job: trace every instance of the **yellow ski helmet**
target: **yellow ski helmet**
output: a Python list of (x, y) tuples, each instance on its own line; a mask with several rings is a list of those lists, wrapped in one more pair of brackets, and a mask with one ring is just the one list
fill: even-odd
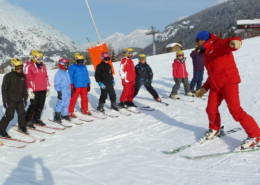
[(176, 58), (179, 59), (179, 56), (183, 56), (184, 58), (184, 53), (181, 49), (181, 51), (177, 51), (176, 54)]
[(42, 52), (41, 52), (38, 50), (33, 50), (31, 56), (32, 54), (32, 61), (36, 63), (37, 62), (42, 62), (43, 60), (43, 56)]
[(133, 49), (129, 47), (130, 48), (125, 48), (125, 56), (128, 57), (130, 56), (128, 55), (133, 55)]
[(139, 62), (141, 62), (143, 60), (147, 61), (146, 60), (146, 55), (144, 54), (139, 54), (138, 57)]
[(84, 61), (84, 56), (80, 53), (75, 53), (74, 56), (74, 60), (76, 64), (81, 64), (82, 63), (83, 65)]
[(18, 58), (15, 58), (11, 59), (11, 66), (13, 71), (16, 72), (16, 70), (24, 68), (23, 67), (23, 62)]

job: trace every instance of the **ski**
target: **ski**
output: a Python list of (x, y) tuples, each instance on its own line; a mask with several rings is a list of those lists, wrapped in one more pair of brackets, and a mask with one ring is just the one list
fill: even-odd
[(260, 147), (256, 148), (252, 148), (244, 150), (240, 150), (229, 152), (219, 153), (207, 155), (198, 156), (194, 157), (186, 156), (186, 158), (191, 160), (206, 159), (215, 157), (222, 156), (232, 154), (240, 153), (251, 152), (260, 150)]
[(0, 137), (1, 139), (13, 141), (25, 143), (33, 143), (37, 140), (30, 141), (27, 141), (23, 140), (10, 138)]
[(65, 125), (61, 123), (57, 122), (56, 122), (50, 119), (47, 119), (50, 121), (58, 124), (66, 128), (70, 128), (73, 127), (69, 125)]
[(28, 145), (20, 145), (20, 146), (8, 144), (1, 142), (0, 141), (0, 146), (4, 146), (14, 148), (24, 148), (26, 146)]
[(61, 130), (65, 130), (66, 128), (65, 127), (61, 128), (55, 127), (44, 126), (38, 125), (33, 125), (37, 127), (35, 128), (39, 127), (48, 128), (48, 129)]
[(155, 111), (155, 109), (148, 106), (149, 107), (136, 107), (137, 109), (147, 111)]
[(127, 112), (122, 111), (122, 109), (119, 109), (119, 113), (126, 116), (131, 116), (131, 114)]
[(30, 134), (26, 134), (18, 130), (12, 129), (26, 136), (28, 136), (34, 139), (34, 142), (37, 140), (41, 142), (44, 141), (46, 140), (43, 138), (39, 138), (37, 139), (34, 135)]
[[(91, 114), (92, 115), (83, 114), (81, 111), (80, 113), (85, 116), (89, 116), (95, 118), (103, 120), (108, 118), (106, 117), (102, 117)], [(76, 109), (75, 112), (78, 112)]]
[(75, 118), (81, 121), (87, 122), (91, 122), (95, 120), (92, 119), (90, 120)]
[[(43, 130), (35, 129), (28, 127), (27, 128), (27, 129), (32, 130), (39, 132), (41, 132), (47, 134), (54, 134), (56, 132), (52, 131), (54, 132), (48, 132)], [(13, 125), (13, 126), (18, 127), (17, 125)]]
[(172, 99), (169, 97), (161, 97), (165, 99), (170, 99), (176, 101), (190, 102), (196, 102), (193, 100), (184, 100), (177, 98), (179, 99)]
[(138, 111), (135, 111), (128, 108), (125, 109), (125, 110), (136, 114), (140, 114), (142, 112)]
[(224, 126), (222, 126), (221, 130), (222, 130), (220, 134), (216, 137), (212, 138), (214, 139), (203, 141), (198, 141), (191, 144), (186, 145), (173, 150), (168, 151), (164, 152), (167, 154), (171, 154), (171, 155), (182, 151), (188, 148), (196, 146), (215, 139), (218, 138), (229, 135), (236, 132), (241, 131), (242, 129), (238, 127), (239, 128), (235, 128), (225, 132), (224, 130), (223, 132)]
[(100, 113), (111, 118), (118, 118), (119, 116), (110, 115), (110, 114), (103, 112), (98, 111), (96, 110), (92, 110), (93, 112)]

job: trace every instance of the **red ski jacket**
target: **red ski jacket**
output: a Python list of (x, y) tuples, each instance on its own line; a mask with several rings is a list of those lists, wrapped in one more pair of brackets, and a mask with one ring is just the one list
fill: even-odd
[(50, 86), (49, 80), (48, 78), (46, 66), (42, 63), (42, 65), (41, 69), (37, 68), (36, 64), (32, 61), (31, 62), (27, 61), (24, 73), (26, 75), (27, 85), (27, 89), (32, 88), (34, 92), (39, 91), (47, 90), (47, 86)]
[(241, 81), (238, 69), (237, 69), (236, 65), (232, 51), (236, 51), (238, 49), (232, 48), (230, 46), (230, 42), (233, 40), (238, 40), (242, 42), (240, 38), (239, 37), (229, 38), (223, 40), (218, 37), (217, 35), (213, 34), (211, 34), (210, 39), (204, 44), (205, 50), (204, 63), (208, 73), (208, 78), (207, 80), (202, 87), (205, 88), (206, 91), (211, 90), (218, 90), (230, 84), (240, 83)]
[(125, 58), (122, 58), (120, 66), (120, 70), (119, 73), (123, 81), (124, 80), (126, 82), (135, 82), (135, 78), (136, 76), (134, 62), (133, 63), (132, 59), (124, 57)]
[(185, 59), (186, 61), (185, 57), (183, 61), (182, 61), (176, 58), (174, 61), (173, 65), (172, 63), (173, 69), (173, 77), (176, 78), (187, 78), (189, 76), (187, 71), (186, 68)]

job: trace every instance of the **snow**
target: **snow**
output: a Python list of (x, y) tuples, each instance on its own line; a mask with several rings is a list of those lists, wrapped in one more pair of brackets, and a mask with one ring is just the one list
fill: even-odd
[[(128, 35), (126, 35), (119, 33), (116, 32), (116, 33), (101, 41), (107, 44), (107, 47), (110, 43), (116, 52), (121, 49), (123, 48), (130, 47), (144, 48), (152, 43), (152, 36), (148, 36), (144, 34), (150, 30), (144, 30), (138, 29)], [(83, 51), (86, 51), (87, 47), (91, 47), (92, 46), (88, 43), (89, 44), (84, 44), (79, 48)], [(96, 45), (98, 44), (98, 42), (94, 42), (91, 44)]]
[[(149, 105), (157, 110), (151, 112), (143, 111), (139, 114), (128, 117), (122, 115), (118, 118), (103, 120), (98, 120), (79, 126), (74, 126), (63, 131), (57, 131), (55, 135), (38, 134), (47, 139), (41, 143), (29, 144), (24, 149), (0, 148), (0, 175), (1, 173), (0, 184), (41, 184), (45, 185), (90, 184), (109, 184), (113, 185), (132, 184), (154, 184), (217, 185), (221, 184), (238, 185), (246, 184), (251, 185), (260, 183), (260, 152), (256, 152), (230, 155), (196, 161), (190, 161), (184, 158), (185, 155), (196, 156), (231, 151), (243, 141), (247, 136), (243, 130), (229, 136), (221, 138), (197, 147), (187, 149), (174, 155), (165, 155), (164, 151), (192, 143), (200, 139), (208, 128), (208, 119), (205, 111), (207, 100), (195, 99), (194, 103), (175, 101), (168, 99), (162, 99), (171, 105), (167, 107), (154, 101), (148, 92), (143, 87), (134, 101), (138, 105)], [(242, 48), (234, 53), (242, 81), (240, 85), (241, 106), (260, 123), (260, 99), (259, 62), (260, 54), (255, 46), (259, 45), (260, 37), (244, 40)], [(168, 96), (174, 83), (172, 77), (172, 62), (176, 53), (169, 53), (146, 58), (154, 72), (153, 85), (160, 96)], [(48, 125), (54, 125), (46, 120), (53, 112), (58, 98), (53, 86), (54, 76), (57, 70), (48, 70), (51, 84), (51, 92), (46, 102), (42, 117)], [(92, 82), (92, 89), (88, 96), (90, 109), (95, 109), (99, 98), (100, 90), (94, 79), (94, 71), (92, 66), (88, 66), (89, 71)], [(226, 130), (240, 126), (231, 116), (224, 101), (220, 107), (222, 122)], [(114, 63), (117, 99), (121, 96), (122, 88), (121, 81), (118, 73), (119, 69), (119, 63)], [(184, 50), (187, 61), (187, 68), (191, 81), (192, 71), (192, 61), (189, 55), (192, 50)], [(181, 99), (192, 100), (193, 98), (185, 97), (180, 95)], [(11, 125), (17, 122), (17, 117), (9, 124)], [(1, 117), (4, 113), (4, 109), (1, 104)], [(75, 109), (80, 110), (79, 101)], [(204, 82), (207, 76), (205, 72)], [(184, 91), (182, 85), (180, 91)], [(138, 60), (134, 60), (136, 65)], [(0, 75), (1, 80), (4, 75)], [(107, 101), (107, 106), (111, 102)]]
[(213, 6), (224, 3), (225, 2), (230, 1), (228, 0), (217, 0), (213, 3), (212, 7)]
[(170, 43), (172, 44), (168, 44), (166, 47), (166, 48), (170, 48), (176, 45), (180, 45), (178, 46), (183, 47), (178, 43)]
[(251, 24), (260, 24), (260, 19), (254, 19), (252, 20), (239, 20), (237, 21), (237, 25)]

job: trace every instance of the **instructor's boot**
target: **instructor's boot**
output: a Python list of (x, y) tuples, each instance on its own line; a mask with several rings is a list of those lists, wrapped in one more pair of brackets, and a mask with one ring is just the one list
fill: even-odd
[(116, 110), (114, 111), (119, 111), (119, 109), (116, 105), (116, 102), (111, 102), (111, 109)]
[(30, 121), (26, 123), (26, 127), (33, 128), (31, 129), (36, 129), (33, 122), (31, 121)]
[(18, 131), (19, 131), (27, 135), (29, 134), (29, 133), (26, 127), (18, 127)]
[(64, 120), (69, 121), (70, 123), (71, 119), (69, 115), (65, 116), (62, 116), (61, 114), (61, 119)]
[(46, 124), (40, 119), (36, 120), (35, 119), (35, 124), (41, 126), (46, 126)]
[(127, 106), (126, 102), (120, 102), (119, 105), (120, 108), (127, 108)]
[(214, 138), (218, 136), (216, 135), (222, 134), (224, 132), (223, 129), (225, 127), (220, 128), (222, 129), (217, 130), (209, 129), (210, 130), (206, 131), (205, 136), (200, 140), (203, 141), (204, 143), (204, 141), (213, 139)]
[(259, 137), (252, 138), (248, 137), (247, 139), (242, 142), (241, 146), (237, 147), (236, 150), (245, 150), (251, 148), (251, 147), (254, 148), (260, 147), (260, 141)]
[(62, 123), (61, 118), (61, 112), (55, 112), (54, 119), (54, 121), (58, 123)]
[(132, 102), (127, 102), (127, 106), (130, 107), (138, 107)]
[(99, 112), (105, 112), (104, 106), (103, 108), (104, 103), (99, 103), (97, 109)]

